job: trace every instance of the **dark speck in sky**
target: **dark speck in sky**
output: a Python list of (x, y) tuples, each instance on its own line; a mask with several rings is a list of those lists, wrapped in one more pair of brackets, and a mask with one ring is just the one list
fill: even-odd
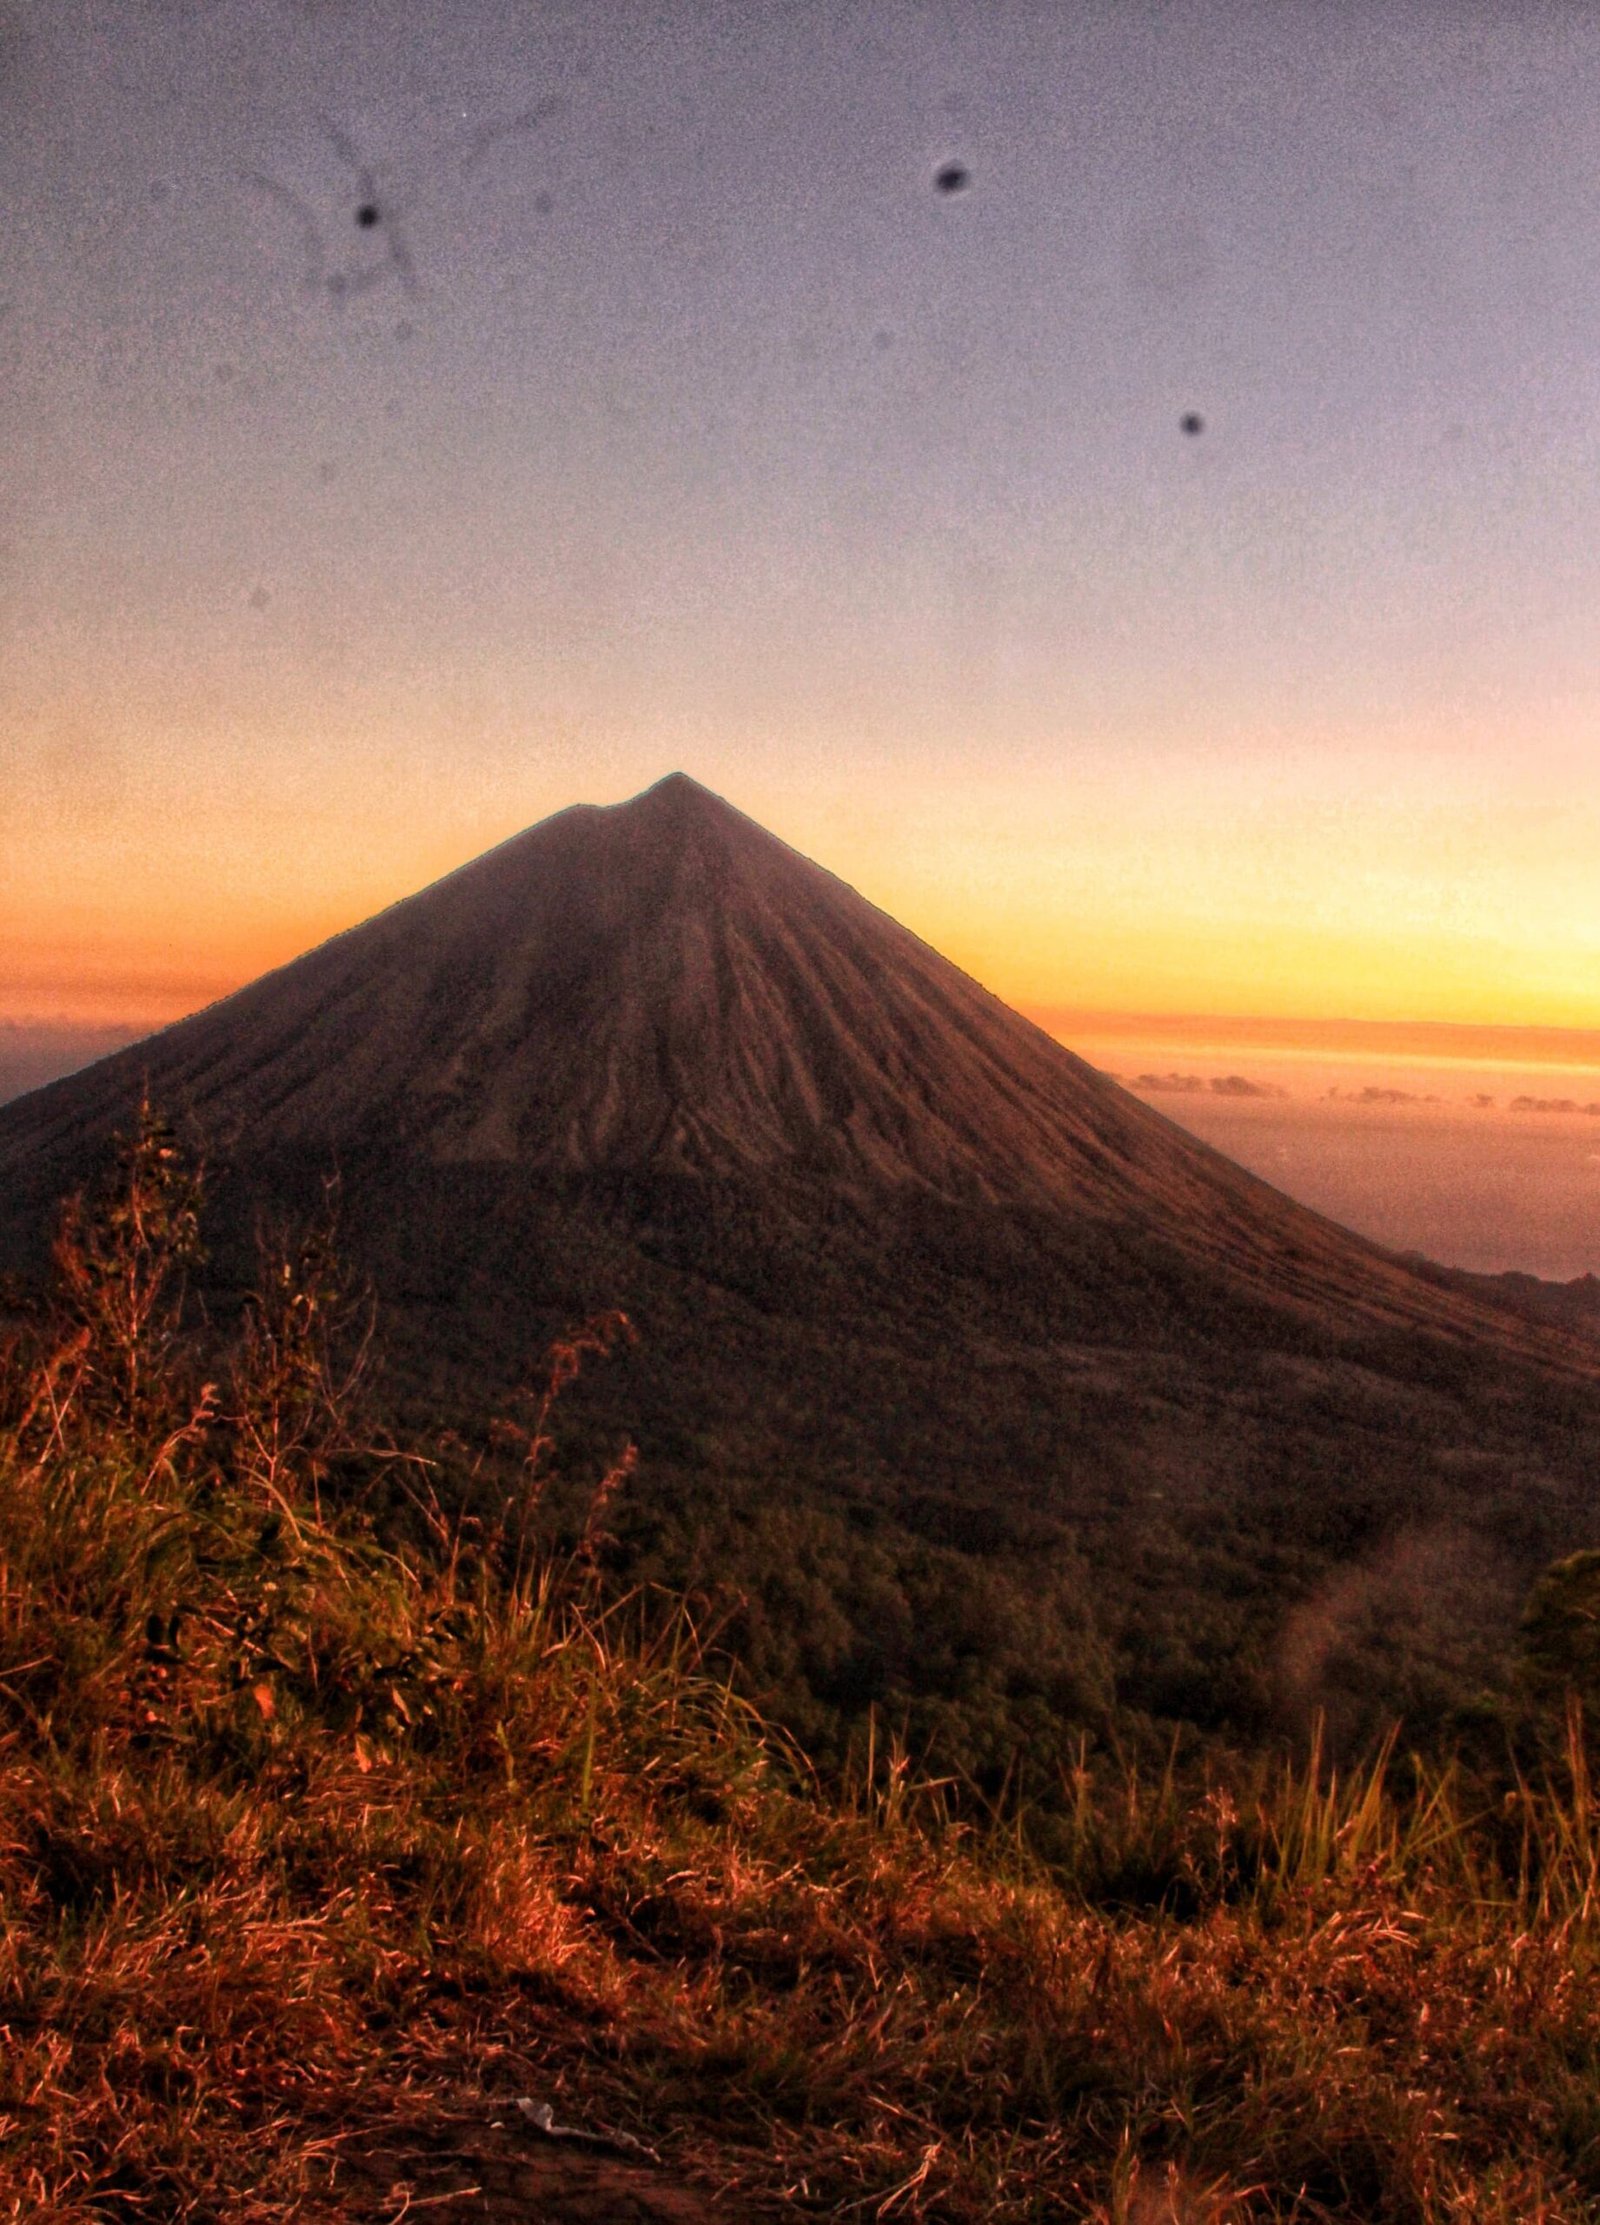
[(941, 166), (935, 174), (935, 187), (941, 195), (950, 196), (965, 190), (970, 183), (970, 171), (960, 162), (950, 162)]
[(356, 221), (358, 226), (364, 229), (375, 227), (379, 220), (379, 210), (373, 202), (365, 202), (356, 211)]
[(1204, 420), (1198, 412), (1189, 412), (1184, 414), (1180, 420), (1180, 426), (1183, 433), (1190, 436), (1198, 436), (1204, 430)]

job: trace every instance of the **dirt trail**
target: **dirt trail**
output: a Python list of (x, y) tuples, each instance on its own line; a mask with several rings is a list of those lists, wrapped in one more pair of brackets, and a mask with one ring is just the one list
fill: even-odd
[(545, 2225), (746, 2225), (759, 2214), (752, 2206), (690, 2184), (666, 2167), (637, 2161), (585, 2144), (547, 2139), (518, 2121), (511, 2107), (437, 2115), (396, 2128), (352, 2135), (337, 2146), (325, 2216), (393, 2225), (415, 2219), (418, 2225)]

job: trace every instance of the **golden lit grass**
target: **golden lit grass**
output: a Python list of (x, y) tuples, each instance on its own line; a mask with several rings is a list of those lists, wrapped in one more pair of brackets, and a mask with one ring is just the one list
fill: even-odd
[(1578, 1733), (1546, 1782), (1483, 1787), (1388, 1764), (1341, 1789), (1315, 1764), (1205, 1791), (1069, 1769), (1058, 1860), (1048, 1869), (1008, 1830), (959, 1828), (892, 1752), (831, 1797), (707, 1668), (685, 1617), (601, 1605), (583, 1558), (557, 1569), (518, 1543), (548, 1453), (547, 1404), (523, 1439), (522, 1499), (494, 1538), (443, 1521), (419, 1465), (403, 1469), (420, 1543), (387, 1543), (334, 1477), (352, 1435), (323, 1334), (326, 1260), (284, 1264), (238, 1348), (196, 1376), (144, 1253), (182, 1222), (128, 1203), (168, 1181), (155, 1141), (96, 1236), (81, 1229), (71, 1305), (19, 1333), (4, 1382), (0, 1447), (0, 2216), (78, 2220), (288, 2219), (340, 2214), (338, 2157), (353, 2135), (538, 2094), (566, 2116), (630, 2129), (734, 2202), (869, 2218), (1173, 2220), (1582, 2220), (1600, 2211), (1600, 2002), (1594, 1982), (1600, 1834)]

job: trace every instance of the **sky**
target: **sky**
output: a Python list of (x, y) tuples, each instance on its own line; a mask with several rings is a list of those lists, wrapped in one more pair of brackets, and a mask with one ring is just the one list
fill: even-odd
[(1076, 0), (733, 0), (0, 0), (0, 1022), (139, 1029), (191, 1010), (571, 801), (614, 801), (681, 767), (832, 868), (1023, 1009), (1113, 1030), (1135, 1017), (1600, 1031), (1600, 14), (1584, 5)]

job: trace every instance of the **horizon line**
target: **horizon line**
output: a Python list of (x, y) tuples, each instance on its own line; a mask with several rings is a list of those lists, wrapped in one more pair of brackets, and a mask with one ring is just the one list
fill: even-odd
[(1156, 1013), (1029, 1002), (1015, 1008), (1063, 1043), (1074, 1033), (1086, 1039), (1177, 1040), (1199, 1047), (1208, 1041), (1234, 1048), (1423, 1058), (1447, 1060), (1600, 1066), (1600, 1028), (1545, 1023), (1177, 1012)]
[[(1529, 1062), (1600, 1066), (1600, 1028), (1533, 1022), (1460, 1021), (1443, 1019), (1178, 1011), (1154, 1012), (1017, 999), (1012, 1008), (1070, 1047), (1072, 1035), (1135, 1040), (1170, 1037), (1198, 1045), (1209, 1040), (1231, 1046), (1292, 1051), (1469, 1059), (1475, 1055), (1503, 1060), (1515, 1052)], [(116, 1018), (108, 1013), (28, 1012), (0, 1015), (0, 1033), (10, 1036), (122, 1035), (133, 1041), (154, 1034), (234, 991), (218, 985), (183, 1010)]]

